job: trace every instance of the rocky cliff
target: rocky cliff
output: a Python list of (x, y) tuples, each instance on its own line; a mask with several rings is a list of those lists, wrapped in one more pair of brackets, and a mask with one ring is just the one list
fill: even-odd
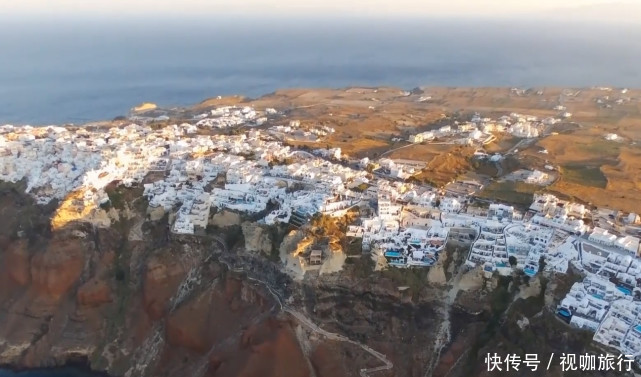
[[(93, 369), (119, 376), (167, 376), (180, 375), (223, 376), (308, 376), (311, 370), (298, 341), (294, 326), (283, 316), (279, 316), (273, 298), (217, 261), (222, 247), (214, 242), (169, 239), (162, 221), (141, 226), (142, 241), (129, 236), (139, 219), (135, 215), (129, 219), (122, 218), (107, 228), (99, 228), (82, 221), (70, 221), (61, 226), (50, 226), (57, 213), (37, 206), (17, 188), (5, 187), (0, 195), (1, 210), (8, 215), (2, 218), (0, 261), (0, 364), (23, 368), (61, 365), (70, 360), (85, 360)], [(19, 214), (28, 215), (26, 222)]]
[[(39, 207), (17, 187), (0, 186), (0, 339), (0, 364), (21, 368), (56, 366), (80, 359), (94, 369), (116, 376), (306, 377), (393, 376), (462, 376), (483, 374), (483, 354), (489, 350), (507, 351), (514, 347), (525, 350), (534, 343), (539, 351), (582, 350), (586, 340), (580, 333), (561, 337), (559, 329), (569, 331), (549, 317), (544, 301), (516, 300), (512, 310), (496, 306), (494, 293), (467, 292), (450, 308), (451, 274), (447, 284), (430, 285), (424, 271), (375, 273), (365, 257), (349, 262), (344, 271), (294, 282), (264, 255), (275, 240), (259, 241), (268, 234), (244, 223), (243, 230), (257, 252), (247, 252), (243, 246), (227, 251), (223, 234), (179, 239), (168, 234), (167, 216), (153, 221), (128, 203), (118, 216), (110, 216), (112, 223), (108, 228), (76, 219), (52, 228), (51, 219), (57, 217), (56, 206)], [(528, 317), (528, 328), (514, 327)], [(499, 296), (505, 304), (516, 295)], [(544, 286), (539, 297), (546, 294)]]

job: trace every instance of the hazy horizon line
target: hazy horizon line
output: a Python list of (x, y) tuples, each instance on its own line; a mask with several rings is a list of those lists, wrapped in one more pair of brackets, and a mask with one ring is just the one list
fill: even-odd
[(114, 16), (122, 16), (126, 14), (166, 14), (174, 16), (183, 16), (200, 13), (229, 15), (234, 14), (244, 14), (300, 16), (304, 14), (321, 15), (325, 16), (338, 14), (396, 16), (418, 15), (429, 16), (459, 16), (466, 13), (472, 17), (492, 15), (503, 15), (516, 17), (533, 14), (547, 14), (559, 12), (581, 12), (593, 10), (626, 10), (620, 13), (622, 22), (631, 16), (629, 9), (641, 9), (641, 4), (636, 0), (540, 0), (536, 2), (520, 2), (511, 0), (353, 0), (345, 2), (344, 0), (310, 0), (303, 2), (291, 0), (218, 0), (214, 2), (207, 0), (185, 0), (177, 4), (174, 0), (94, 0), (89, 2), (85, 0), (20, 0), (4, 6), (3, 13), (8, 15), (37, 14), (52, 16), (58, 14), (76, 15), (83, 14), (108, 14)]
[[(541, 14), (541, 13), (490, 15), (485, 14), (481, 15), (462, 14), (458, 15), (399, 15), (392, 17), (376, 14), (277, 14), (261, 15), (236, 12), (222, 14), (187, 14), (178, 16), (167, 14), (95, 14), (91, 13), (59, 14), (52, 15), (43, 13), (30, 13), (0, 14), (0, 22), (7, 25), (39, 23), (45, 25), (63, 22), (77, 24), (100, 22), (116, 24), (122, 23), (157, 22), (176, 24), (183, 24), (193, 22), (219, 22), (223, 23), (242, 22), (259, 22), (267, 24), (273, 22), (293, 24), (308, 22), (317, 22), (326, 23), (352, 21), (357, 22), (380, 22), (388, 24), (401, 24), (407, 22), (461, 22), (480, 21), (512, 24), (523, 23), (536, 23), (602, 25), (641, 26), (638, 20), (632, 19), (620, 20), (607, 17), (596, 19), (588, 17)], [(238, 24), (239, 29), (247, 25)]]

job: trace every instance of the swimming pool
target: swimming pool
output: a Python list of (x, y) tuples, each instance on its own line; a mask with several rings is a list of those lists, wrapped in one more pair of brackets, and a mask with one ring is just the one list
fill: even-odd
[(632, 292), (627, 288), (620, 286), (615, 287), (620, 291), (626, 295), (631, 295)]

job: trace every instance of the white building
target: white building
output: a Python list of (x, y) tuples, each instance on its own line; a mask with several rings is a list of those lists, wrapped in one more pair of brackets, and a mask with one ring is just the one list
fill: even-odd
[(617, 236), (608, 232), (608, 230), (599, 227), (595, 227), (592, 232), (589, 236), (588, 239), (593, 242), (598, 243), (605, 246), (613, 246), (616, 240), (617, 240)]
[(433, 132), (432, 131), (429, 131), (421, 133), (414, 135), (409, 136), (409, 141), (413, 143), (420, 143), (424, 141), (426, 141), (433, 140), (435, 136)]
[(619, 237), (614, 243), (614, 246), (626, 252), (636, 255), (640, 254), (640, 242), (639, 238), (634, 237), (630, 236)]
[(544, 184), (549, 179), (549, 175), (546, 173), (542, 172), (538, 170), (534, 170), (528, 174), (525, 180), (526, 183), (531, 184), (538, 184), (536, 185)]
[(509, 133), (517, 137), (528, 138), (535, 138), (539, 136), (539, 130), (537, 126), (530, 122), (519, 122), (510, 126), (508, 130)]
[(490, 204), (487, 215), (487, 218), (490, 220), (511, 222), (514, 217), (514, 207), (501, 204), (494, 203)]
[(462, 204), (459, 200), (459, 199), (451, 197), (443, 197), (441, 200), (439, 208), (442, 210), (440, 211), (451, 213), (460, 212), (462, 208)]
[(384, 219), (388, 219), (397, 218), (400, 216), (402, 207), (393, 203), (389, 196), (385, 195), (379, 195), (378, 200), (378, 216)]

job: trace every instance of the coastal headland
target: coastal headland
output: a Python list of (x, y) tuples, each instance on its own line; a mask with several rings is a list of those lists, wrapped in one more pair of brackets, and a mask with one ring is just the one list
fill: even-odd
[[(246, 377), (451, 376), (488, 375), (483, 357), (489, 352), (521, 352), (541, 355), (590, 352), (607, 346), (592, 332), (580, 329), (558, 308), (597, 276), (605, 287), (601, 300), (633, 300), (640, 288), (626, 277), (638, 269), (641, 199), (641, 90), (618, 88), (425, 88), (406, 90), (395, 88), (285, 89), (254, 99), (237, 96), (211, 98), (187, 108), (169, 108), (147, 103), (109, 121), (64, 126), (0, 126), (0, 363), (19, 369), (56, 367), (76, 362), (113, 376), (242, 376)], [(590, 323), (607, 323), (613, 312), (602, 311)], [(604, 274), (614, 264), (620, 273), (608, 281)], [(561, 373), (558, 364), (544, 375)]]

